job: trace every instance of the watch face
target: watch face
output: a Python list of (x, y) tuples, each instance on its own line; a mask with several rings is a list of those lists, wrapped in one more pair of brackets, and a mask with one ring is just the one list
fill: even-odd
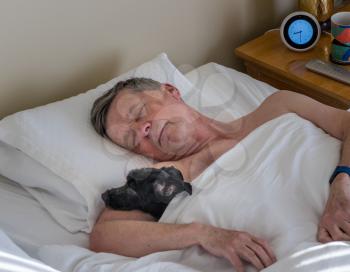
[(296, 44), (302, 45), (303, 44), (307, 44), (312, 39), (313, 33), (314, 32), (311, 23), (306, 20), (302, 19), (297, 19), (290, 24), (288, 31), (288, 35), (291, 41), (292, 41)]
[(281, 34), (284, 41), (289, 48), (298, 51), (304, 51), (310, 48), (316, 44), (319, 38), (320, 34), (320, 28), (318, 23), (316, 19), (311, 16), (313, 15), (303, 12), (295, 12), (287, 17), (284, 21), (281, 28)]

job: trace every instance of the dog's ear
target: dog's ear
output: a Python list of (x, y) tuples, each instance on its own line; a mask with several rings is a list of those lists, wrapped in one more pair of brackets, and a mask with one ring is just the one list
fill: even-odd
[(127, 183), (131, 188), (136, 189), (138, 183), (139, 183), (149, 178), (155, 169), (151, 168), (143, 168), (139, 169), (135, 169), (130, 171), (127, 176)]
[(131, 198), (133, 198), (138, 197), (138, 193), (132, 188), (128, 187), (127, 186), (126, 191), (125, 193)]
[(133, 189), (129, 187), (128, 186), (125, 192), (125, 198), (124, 198), (130, 208), (140, 208), (141, 206), (141, 202), (140, 195)]
[(112, 196), (113, 195), (116, 197), (120, 197), (125, 196), (129, 198), (134, 198), (138, 197), (138, 193), (132, 188), (127, 185), (123, 185), (123, 186), (112, 189), (107, 192), (112, 192)]
[(177, 169), (175, 167), (171, 166), (172, 167), (163, 167), (160, 169), (166, 172), (171, 176), (176, 179), (181, 180), (183, 180), (183, 176), (181, 172)]

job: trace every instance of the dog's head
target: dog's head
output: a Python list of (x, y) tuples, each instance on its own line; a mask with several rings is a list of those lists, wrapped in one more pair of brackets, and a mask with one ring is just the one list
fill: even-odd
[(128, 210), (139, 209), (149, 213), (158, 219), (159, 219), (167, 206), (174, 197), (180, 192), (185, 191), (192, 195), (192, 189), (191, 185), (183, 180), (183, 177), (180, 171), (173, 167), (164, 167), (160, 169), (146, 168), (131, 170), (127, 176), (127, 183), (123, 186), (111, 189), (102, 194), (102, 198), (104, 201), (106, 206), (119, 210)]

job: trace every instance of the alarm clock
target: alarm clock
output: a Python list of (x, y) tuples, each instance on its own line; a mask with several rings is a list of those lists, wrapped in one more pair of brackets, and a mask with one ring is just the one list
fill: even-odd
[(315, 17), (311, 14), (303, 11), (297, 11), (287, 16), (283, 21), (281, 26), (280, 31), (281, 38), (284, 44), (290, 49), (294, 51), (301, 52), (306, 51), (312, 48), (316, 45), (320, 38), (321, 32), (321, 28), (319, 23)]

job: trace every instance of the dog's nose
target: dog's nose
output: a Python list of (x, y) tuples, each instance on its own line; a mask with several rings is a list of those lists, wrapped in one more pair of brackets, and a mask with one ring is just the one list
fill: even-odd
[(107, 190), (106, 192), (104, 192), (101, 196), (106, 206), (108, 206), (109, 202), (109, 195)]

